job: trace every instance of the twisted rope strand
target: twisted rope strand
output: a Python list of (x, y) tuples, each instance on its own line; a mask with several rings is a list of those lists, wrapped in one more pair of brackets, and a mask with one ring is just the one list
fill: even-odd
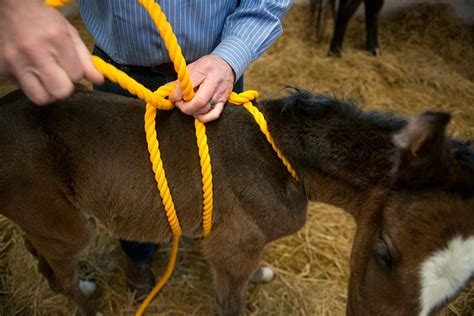
[[(95, 56), (92, 56), (92, 60), (96, 68), (100, 72), (105, 76), (111, 81), (119, 85), (126, 90), (131, 94), (136, 96), (140, 99), (152, 105), (156, 108), (163, 110), (170, 110), (174, 108), (174, 105), (160, 94), (154, 93), (139, 83), (134, 79), (129, 76), (124, 72), (118, 69), (114, 66), (106, 62), (99, 57)], [(159, 92), (165, 91), (168, 92), (169, 87), (165, 88)], [(165, 95), (168, 96), (169, 94)]]
[(184, 100), (187, 101), (191, 100), (194, 96), (194, 92), (191, 80), (186, 66), (186, 62), (182, 53), (176, 37), (169, 22), (168, 21), (159, 4), (152, 0), (137, 0), (148, 12), (152, 18), (163, 39), (171, 60), (174, 64), (174, 68), (180, 81)]
[(203, 234), (205, 238), (210, 235), (212, 223), (213, 199), (213, 193), (212, 178), (211, 165), (208, 145), (207, 140), (205, 124), (196, 119), (195, 120), (195, 124), (197, 143), (199, 151), (201, 169), (203, 189)]
[(170, 258), (167, 268), (163, 276), (155, 286), (150, 293), (145, 299), (135, 314), (135, 316), (142, 316), (153, 299), (167, 282), (171, 276), (173, 272), (176, 261), (179, 244), (179, 240), (180, 236), (178, 235), (173, 235), (172, 242)]
[(253, 90), (248, 90), (238, 94), (232, 92), (229, 97), (229, 102), (233, 103), (237, 105), (242, 105), (251, 113), (255, 120), (258, 125), (275, 152), (289, 172), (296, 181), (299, 181), (298, 177), (294, 169), (289, 161), (285, 157), (275, 143), (273, 138), (268, 130), (267, 123), (262, 113), (250, 102), (258, 98), (258, 92)]
[(146, 105), (145, 124), (145, 129), (148, 148), (150, 155), (150, 160), (152, 164), (152, 169), (155, 174), (155, 178), (165, 211), (172, 230), (173, 234), (177, 235), (181, 235), (182, 231), (177, 218), (176, 212), (164, 170), (159, 149), (159, 143), (157, 137), (155, 121), (157, 110), (149, 104)]

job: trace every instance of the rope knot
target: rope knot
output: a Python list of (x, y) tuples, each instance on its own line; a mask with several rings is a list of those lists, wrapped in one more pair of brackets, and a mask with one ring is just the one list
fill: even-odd
[(178, 84), (176, 83), (169, 83), (160, 87), (156, 90), (153, 93), (154, 96), (157, 96), (157, 99), (160, 100), (160, 104), (156, 103), (155, 104), (151, 104), (152, 106), (158, 109), (169, 110), (175, 107), (175, 105), (168, 100), (168, 98), (174, 89), (177, 88)]
[(238, 105), (245, 104), (252, 101), (257, 99), (259, 95), (257, 91), (253, 90), (248, 90), (238, 94), (232, 91), (229, 97), (229, 101), (233, 103)]

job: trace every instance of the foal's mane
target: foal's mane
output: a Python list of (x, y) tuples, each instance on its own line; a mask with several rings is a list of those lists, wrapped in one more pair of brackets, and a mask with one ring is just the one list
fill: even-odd
[(339, 117), (344, 120), (348, 120), (348, 123), (358, 121), (368, 123), (379, 129), (391, 132), (396, 132), (406, 125), (406, 120), (399, 117), (389, 112), (363, 111), (354, 101), (348, 100), (342, 100), (322, 94), (312, 93), (308, 91), (294, 87), (287, 87), (289, 94), (283, 98), (264, 102), (264, 107), (268, 107), (271, 111), (278, 109), (281, 115), (303, 123), (313, 121), (330, 115)]
[[(293, 129), (301, 129), (308, 131), (322, 132), (330, 124), (332, 128), (350, 130), (349, 135), (358, 135), (364, 133), (371, 142), (375, 142), (375, 135), (393, 135), (400, 131), (407, 124), (407, 120), (388, 112), (365, 111), (354, 102), (339, 99), (321, 94), (315, 94), (308, 91), (293, 87), (288, 87), (288, 96), (281, 98), (262, 102), (261, 106), (266, 115), (274, 121), (287, 122), (286, 134)], [(452, 154), (456, 165), (451, 175), (450, 185), (454, 191), (461, 192), (467, 196), (473, 196), (474, 190), (474, 170), (474, 141), (464, 142), (448, 138)]]

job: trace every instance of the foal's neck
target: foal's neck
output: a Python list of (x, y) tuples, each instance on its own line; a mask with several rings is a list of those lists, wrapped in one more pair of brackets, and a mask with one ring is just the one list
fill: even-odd
[(294, 167), (310, 199), (339, 206), (353, 213), (358, 212), (357, 206), (375, 190), (389, 186), (394, 148), (391, 135), (400, 129), (406, 123), (402, 120), (386, 114), (364, 112), (350, 103), (346, 103), (320, 96), (316, 96), (304, 93), (296, 93), (289, 97), (264, 103), (263, 110), (267, 118), (270, 131), (281, 150)]

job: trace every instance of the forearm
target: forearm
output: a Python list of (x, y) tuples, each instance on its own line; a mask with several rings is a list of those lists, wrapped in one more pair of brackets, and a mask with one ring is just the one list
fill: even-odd
[(291, 6), (292, 1), (288, 0), (258, 1), (260, 2), (243, 0), (234, 13), (230, 15), (226, 20), (222, 34), (222, 41), (212, 53), (221, 57), (231, 66), (236, 75), (235, 81), (241, 76), (250, 63), (260, 56), (282, 33), (281, 19)]

